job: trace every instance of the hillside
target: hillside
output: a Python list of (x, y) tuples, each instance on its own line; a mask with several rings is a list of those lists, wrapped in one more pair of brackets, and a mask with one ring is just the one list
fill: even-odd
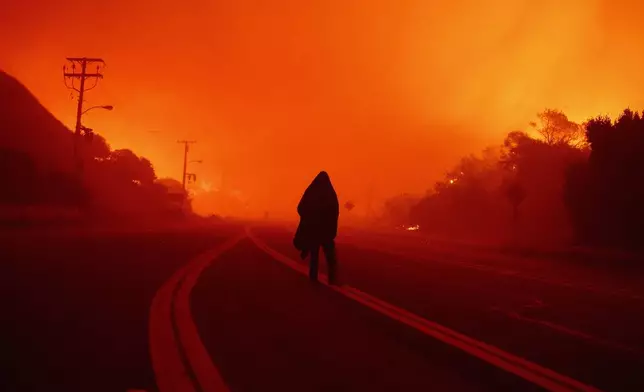
[(0, 70), (0, 148), (26, 153), (32, 160), (39, 172), (68, 172), (72, 170), (73, 164), (73, 156), (71, 132), (43, 106), (33, 94), (15, 78)]
[(0, 71), (0, 162), (0, 174), (4, 184), (0, 189), (0, 210), (21, 211), (25, 208), (38, 207), (36, 214), (42, 209), (81, 208), (85, 216), (101, 219), (153, 218), (183, 215), (189, 205), (168, 192), (168, 188), (158, 181), (150, 161), (126, 149), (112, 151), (104, 139), (97, 134), (92, 140), (83, 138), (81, 148), (83, 160), (83, 172), (80, 178), (74, 166), (72, 132), (43, 107), (30, 91), (12, 76)]

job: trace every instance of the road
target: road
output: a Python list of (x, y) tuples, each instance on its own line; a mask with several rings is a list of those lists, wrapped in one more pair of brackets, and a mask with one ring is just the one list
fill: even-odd
[(142, 232), (116, 232), (106, 231), (89, 232), (3, 233), (0, 238), (3, 321), (0, 328), (2, 352), (0, 391), (125, 391), (129, 388), (155, 390), (155, 378), (150, 361), (148, 339), (149, 308), (156, 291), (179, 268), (196, 255), (223, 241), (243, 227), (231, 226), (214, 229), (175, 230)]
[[(565, 261), (525, 259), (494, 254), (480, 254), (441, 247), (424, 246), (412, 239), (388, 238), (355, 234), (350, 236), (340, 236), (338, 240), (343, 282), (427, 319), (603, 390), (644, 391), (644, 377), (641, 372), (644, 366), (644, 286), (638, 284), (642, 276), (624, 275), (621, 270), (612, 276), (605, 269), (586, 268), (582, 265)], [(296, 260), (297, 254), (292, 248), (289, 231), (272, 228), (259, 228), (254, 231), (272, 247)]]
[(290, 391), (415, 390), (538, 390), (545, 385), (558, 385), (551, 390), (588, 390), (589, 386), (608, 391), (644, 391), (643, 289), (634, 273), (613, 275), (575, 263), (532, 259), (425, 244), (416, 237), (352, 233), (338, 237), (342, 288), (311, 284), (300, 272), (305, 266), (292, 248), (290, 228), (253, 226), (248, 235), (240, 223), (202, 228), (148, 232), (66, 234), (53, 236), (19, 234), (1, 236), (3, 267), (2, 295), (6, 321), (2, 328), (4, 390), (88, 390), (97, 391), (156, 390), (174, 382), (184, 390), (215, 391), (218, 384), (233, 392), (272, 390)]

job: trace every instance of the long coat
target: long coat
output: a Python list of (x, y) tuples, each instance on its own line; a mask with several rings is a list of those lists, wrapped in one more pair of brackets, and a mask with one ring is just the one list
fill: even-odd
[(300, 222), (294, 238), (294, 246), (301, 251), (306, 251), (316, 246), (326, 244), (333, 241), (337, 235), (339, 212), (339, 204), (337, 195), (326, 172), (320, 172), (308, 187), (304, 193), (299, 203), (297, 208), (300, 218)]

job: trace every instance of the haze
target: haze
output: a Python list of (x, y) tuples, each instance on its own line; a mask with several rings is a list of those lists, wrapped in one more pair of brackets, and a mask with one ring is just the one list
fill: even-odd
[[(94, 56), (106, 59), (105, 79), (87, 95), (88, 105), (114, 104), (114, 112), (93, 112), (84, 120), (116, 148), (129, 148), (151, 159), (160, 177), (181, 177), (182, 149), (176, 139), (198, 139), (190, 158), (205, 161), (192, 167), (201, 188), (226, 188), (240, 193), (253, 213), (292, 216), (301, 192), (319, 170), (328, 170), (342, 201), (354, 200), (358, 214), (371, 194), (377, 200), (403, 192), (425, 192), (458, 158), (491, 144), (499, 144), (508, 131), (523, 128), (545, 107), (561, 108), (576, 122), (609, 110), (612, 116), (628, 106), (641, 110), (644, 58), (641, 54), (643, 5), (635, 1), (572, 0), (568, 1), (423, 1), (214, 1), (160, 2), (148, 0), (117, 0), (101, 2), (28, 0), (20, 2), (6, 0), (0, 18), (0, 68), (19, 78), (60, 120), (72, 127), (76, 108), (63, 84), (61, 72), (66, 56)], [(212, 209), (206, 202), (198, 205), (202, 213)]]

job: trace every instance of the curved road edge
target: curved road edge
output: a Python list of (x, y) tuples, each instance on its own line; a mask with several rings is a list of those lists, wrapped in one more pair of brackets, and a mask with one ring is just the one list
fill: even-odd
[[(182, 391), (228, 392), (229, 390), (204, 347), (193, 320), (190, 308), (190, 294), (200, 275), (211, 263), (246, 237), (250, 238), (255, 245), (274, 259), (302, 274), (307, 275), (307, 268), (302, 264), (278, 252), (254, 235), (250, 227), (246, 227), (245, 232), (230, 239), (223, 244), (199, 255), (177, 271), (157, 292), (152, 302), (149, 319), (149, 331), (150, 353), (159, 392)], [(476, 340), (404, 310), (347, 285), (329, 287), (326, 276), (321, 276), (320, 282), (335, 291), (398, 322), (405, 324), (431, 337), (461, 350), (488, 363), (551, 391), (563, 392), (578, 391), (600, 391), (595, 388), (482, 342)]]
[(203, 270), (215, 260), (246, 237), (246, 233), (242, 233), (199, 255), (177, 271), (157, 292), (152, 302), (149, 318), (149, 334), (150, 354), (157, 385), (160, 392), (186, 391), (228, 392), (228, 388), (214, 365), (202, 343), (193, 320), (190, 309), (190, 293)]

